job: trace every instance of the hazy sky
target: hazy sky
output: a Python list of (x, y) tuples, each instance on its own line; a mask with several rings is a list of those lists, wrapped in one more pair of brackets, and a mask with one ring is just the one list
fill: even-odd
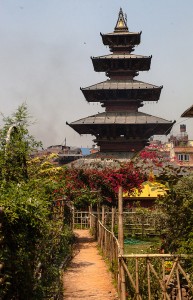
[(27, 103), (30, 113), (36, 121), (31, 130), (32, 134), (46, 146), (63, 143), (66, 137), (67, 145), (89, 147), (93, 144), (91, 136), (80, 136), (72, 129), (66, 125), (66, 121), (71, 122), (96, 113), (103, 111), (99, 104), (87, 104), (79, 87), (85, 87), (106, 80), (105, 74), (94, 72), (90, 56), (99, 56), (110, 52), (102, 43), (100, 33), (112, 32), (116, 23), (120, 6), (127, 15), (129, 31), (142, 31), (141, 43), (136, 49), (134, 53), (144, 55), (153, 55), (150, 72), (141, 72), (137, 79), (163, 87), (159, 103), (146, 103), (141, 110), (153, 115), (177, 122), (171, 133), (178, 134), (180, 124), (186, 124), (189, 137), (193, 140), (193, 119), (180, 118), (181, 114), (193, 104), (193, 0), (65, 0), (0, 0), (0, 111), (7, 116), (14, 112), (23, 102)]

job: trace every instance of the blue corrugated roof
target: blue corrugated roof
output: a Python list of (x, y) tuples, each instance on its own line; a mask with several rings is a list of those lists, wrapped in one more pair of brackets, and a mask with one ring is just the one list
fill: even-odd
[(89, 155), (90, 153), (90, 148), (81, 148), (81, 149), (83, 156)]

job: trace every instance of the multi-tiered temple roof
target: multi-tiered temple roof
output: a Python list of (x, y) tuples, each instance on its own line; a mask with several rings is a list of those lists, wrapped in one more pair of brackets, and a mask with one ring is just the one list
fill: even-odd
[(132, 54), (136, 45), (140, 44), (141, 32), (130, 32), (121, 8), (120, 10), (117, 22), (113, 33), (101, 34), (102, 40), (104, 45), (108, 45), (112, 54), (95, 57), (91, 57), (95, 72), (104, 72), (109, 79), (105, 81), (81, 89), (85, 97), (88, 102), (100, 102), (102, 107), (105, 107), (105, 112), (90, 116), (68, 124), (76, 131), (80, 134), (90, 134), (96, 137), (94, 140), (100, 148), (100, 152), (123, 152), (132, 153), (141, 150), (144, 146), (148, 144), (149, 138), (154, 135), (167, 135), (174, 124), (170, 121), (137, 111), (142, 106), (144, 101), (158, 101), (163, 86), (157, 86), (140, 81), (134, 80), (134, 77), (138, 76), (139, 71), (149, 71), (152, 57)]

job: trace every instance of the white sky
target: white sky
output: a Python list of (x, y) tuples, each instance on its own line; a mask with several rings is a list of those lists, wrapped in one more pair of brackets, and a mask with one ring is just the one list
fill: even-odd
[(102, 43), (100, 33), (112, 32), (116, 23), (120, 6), (127, 15), (129, 31), (142, 31), (141, 43), (133, 53), (143, 55), (153, 55), (150, 72), (141, 72), (137, 79), (163, 87), (160, 99), (157, 104), (146, 103), (142, 111), (169, 120), (176, 120), (177, 124), (173, 128), (172, 134), (178, 134), (180, 124), (186, 124), (189, 137), (193, 140), (193, 119), (186, 120), (180, 116), (193, 102), (193, 0), (104, 0), (0, 0), (0, 111), (7, 116), (13, 113), (23, 102), (27, 103), (30, 113), (37, 122), (30, 130), (37, 140), (41, 140), (45, 147), (56, 144), (61, 144), (66, 139), (69, 146), (89, 147), (93, 144), (91, 136), (80, 136), (66, 124), (84, 117), (103, 111), (99, 104), (88, 104), (84, 98), (80, 88), (106, 80), (105, 74), (94, 72), (90, 56), (99, 56), (110, 52)]

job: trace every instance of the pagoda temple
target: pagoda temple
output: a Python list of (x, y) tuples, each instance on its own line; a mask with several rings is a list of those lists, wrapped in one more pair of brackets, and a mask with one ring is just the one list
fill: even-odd
[(151, 136), (156, 135), (168, 135), (174, 123), (164, 119), (141, 112), (138, 109), (143, 106), (143, 101), (159, 101), (162, 86), (157, 86), (140, 81), (134, 80), (140, 71), (149, 71), (151, 62), (151, 56), (146, 56), (131, 54), (134, 50), (135, 46), (140, 44), (141, 36), (141, 32), (130, 32), (127, 25), (126, 19), (123, 13), (122, 9), (120, 9), (114, 32), (105, 34), (101, 34), (103, 44), (109, 46), (111, 54), (95, 57), (91, 57), (95, 72), (104, 72), (108, 78), (106, 81), (95, 84), (85, 88), (80, 88), (87, 102), (100, 102), (101, 106), (105, 108), (105, 112), (86, 117), (74, 122), (67, 124), (80, 134), (90, 134), (95, 136), (94, 142), (100, 147), (100, 153), (126, 153), (131, 156), (132, 154), (141, 150), (147, 145)]

